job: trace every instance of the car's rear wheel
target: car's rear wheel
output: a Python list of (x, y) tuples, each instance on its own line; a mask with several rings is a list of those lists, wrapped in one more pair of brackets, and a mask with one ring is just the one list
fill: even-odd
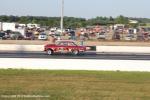
[(74, 50), (72, 51), (73, 55), (78, 55), (79, 53), (79, 51), (78, 50)]
[(47, 53), (48, 55), (52, 55), (53, 54), (53, 50), (49, 49), (48, 48)]

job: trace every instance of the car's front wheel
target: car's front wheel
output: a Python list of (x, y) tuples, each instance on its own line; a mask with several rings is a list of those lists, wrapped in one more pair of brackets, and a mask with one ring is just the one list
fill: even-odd
[(48, 48), (47, 53), (48, 55), (52, 55), (53, 54), (53, 50), (49, 49)]
[(78, 55), (79, 53), (79, 51), (78, 50), (74, 50), (72, 51), (73, 55)]

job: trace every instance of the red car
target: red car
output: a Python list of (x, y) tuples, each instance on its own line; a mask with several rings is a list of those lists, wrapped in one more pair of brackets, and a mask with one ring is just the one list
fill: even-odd
[(44, 52), (45, 50), (47, 54), (50, 55), (54, 54), (55, 53), (71, 53), (75, 55), (79, 55), (77, 54), (82, 53), (86, 51), (86, 47), (84, 46), (78, 46), (77, 43), (76, 45), (74, 41), (68, 40), (59, 40), (61, 41), (56, 41), (56, 43), (54, 44), (48, 44), (44, 46)]

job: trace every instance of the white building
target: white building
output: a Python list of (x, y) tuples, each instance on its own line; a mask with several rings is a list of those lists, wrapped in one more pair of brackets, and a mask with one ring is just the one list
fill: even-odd
[(19, 27), (26, 27), (26, 24), (19, 24)]
[(136, 20), (129, 20), (129, 23), (133, 24), (137, 24), (139, 22)]
[(5, 31), (9, 30), (14, 31), (15, 31), (18, 24), (17, 23), (13, 23), (3, 22), (2, 25), (2, 30)]
[(123, 24), (115, 24), (114, 27), (114, 29), (122, 29), (126, 26)]
[(26, 25), (28, 26), (26, 27), (31, 28), (40, 28), (40, 24), (32, 24), (30, 23)]
[(23, 36), (25, 33), (26, 28), (21, 26), (21, 28), (18, 23), (14, 23), (4, 22), (0, 24), (2, 25), (1, 26), (0, 30), (5, 31), (9, 30), (14, 31), (20, 32)]
[(0, 22), (0, 31), (2, 31), (2, 22)]

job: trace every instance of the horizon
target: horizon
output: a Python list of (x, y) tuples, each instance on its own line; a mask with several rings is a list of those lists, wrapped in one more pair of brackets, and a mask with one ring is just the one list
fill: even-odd
[[(149, 0), (138, 0), (140, 1), (130, 0), (123, 1), (117, 0), (102, 0), (104, 1), (96, 0), (81, 0), (83, 1), (78, 0), (74, 1), (68, 0), (64, 0), (64, 16), (68, 16), (80, 18), (84, 18), (88, 19), (90, 18), (94, 18), (98, 16), (105, 16), (107, 17), (112, 16), (113, 18), (118, 16), (121, 15), (130, 17), (145, 18), (150, 18), (150, 13), (148, 13), (150, 8), (149, 4), (150, 2)], [(41, 0), (36, 1), (36, 0), (29, 1), (29, 0), (24, 1), (16, 0), (11, 1), (9, 0), (1, 0), (2, 6), (1, 4), (0, 15), (5, 15), (24, 16), (28, 16), (26, 15), (33, 16), (42, 16), (53, 17), (57, 17), (61, 16), (60, 11), (61, 13), (61, 1), (59, 0), (45, 0), (44, 2)]]
[[(143, 18), (149, 19), (150, 19), (150, 18), (146, 17), (148, 18), (144, 17), (132, 17), (121, 15), (119, 15), (115, 17), (111, 16), (96, 16), (92, 18), (88, 18), (80, 17), (68, 16), (64, 16), (64, 18), (67, 17), (79, 18), (83, 18), (87, 20), (90, 19), (92, 19), (98, 17), (105, 17), (110, 18), (108, 17), (116, 18), (120, 16), (123, 16), (129, 18), (141, 18), (145, 19)], [(24, 15), (20, 16), (14, 15), (0, 15), (1, 16), (9, 16), (22, 17), (29, 17), (27, 16), (32, 17), (49, 17), (49, 18), (53, 17), (60, 18), (60, 16), (40, 16), (34, 15), (36, 16), (32, 15)]]

